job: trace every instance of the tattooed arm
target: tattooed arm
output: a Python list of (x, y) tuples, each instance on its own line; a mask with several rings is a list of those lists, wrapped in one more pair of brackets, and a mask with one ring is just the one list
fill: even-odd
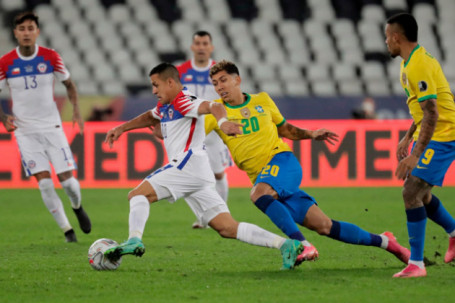
[[(423, 118), (421, 122), (421, 127), (419, 135), (417, 141), (411, 154), (404, 158), (400, 161), (396, 170), (395, 175), (400, 179), (405, 179), (408, 174), (412, 171), (417, 164), (420, 157), (430, 141), (433, 135), (439, 115), (437, 107), (436, 99), (428, 99), (428, 100), (421, 102), (420, 105), (423, 111)], [(414, 124), (411, 126), (412, 134), (415, 130), (415, 126)]]
[(287, 122), (286, 122), (278, 128), (278, 132), (281, 137), (287, 138), (293, 140), (299, 140), (312, 139), (320, 141), (326, 141), (330, 143), (330, 144), (334, 144), (338, 139), (338, 135), (326, 129), (311, 130), (299, 128)]

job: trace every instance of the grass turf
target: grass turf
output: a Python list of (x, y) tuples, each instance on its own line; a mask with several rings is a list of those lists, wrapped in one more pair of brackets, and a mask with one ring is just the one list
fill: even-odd
[[(1, 233), (0, 260), (0, 302), (244, 302), (446, 302), (452, 295), (454, 265), (444, 264), (443, 258), (448, 242), (445, 232), (433, 223), (428, 221), (425, 254), (435, 265), (427, 267), (428, 277), (417, 279), (391, 279), (392, 275), (405, 267), (395, 257), (378, 248), (349, 245), (323, 237), (302, 228), (308, 240), (318, 248), (321, 258), (316, 262), (305, 262), (294, 271), (280, 271), (281, 259), (279, 251), (250, 245), (233, 240), (222, 239), (212, 230), (192, 230), (193, 215), (184, 202), (179, 201), (173, 205), (166, 202), (159, 202), (152, 205), (143, 240), (146, 246), (146, 253), (141, 259), (126, 255), (117, 271), (96, 272), (87, 263), (87, 249), (96, 239), (105, 237), (121, 242), (127, 238), (129, 205), (126, 201), (127, 189), (83, 189), (83, 203), (92, 220), (92, 233), (86, 235), (81, 232), (64, 193), (59, 190), (69, 218), (78, 236), (79, 243), (65, 243), (63, 234), (43, 205), (38, 190), (1, 190), (0, 192), (0, 229)], [(371, 232), (378, 233), (388, 230), (393, 232), (401, 244), (408, 246), (404, 209), (399, 188), (311, 188), (306, 191), (315, 197), (323, 211), (334, 219), (354, 223)], [(251, 222), (276, 233), (282, 234), (269, 219), (249, 202), (247, 189), (231, 189), (229, 203), (232, 214), (237, 220)], [(455, 214), (453, 199), (455, 188), (436, 188), (435, 192), (450, 212)]]

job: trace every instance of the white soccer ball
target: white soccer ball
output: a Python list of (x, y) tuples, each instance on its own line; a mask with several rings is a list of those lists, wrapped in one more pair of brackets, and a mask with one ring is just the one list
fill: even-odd
[(110, 248), (118, 246), (117, 242), (113, 240), (105, 238), (103, 238), (95, 241), (90, 247), (88, 251), (88, 260), (90, 265), (96, 270), (114, 270), (118, 268), (121, 264), (122, 258), (121, 258), (115, 262), (111, 261), (104, 256), (104, 252)]

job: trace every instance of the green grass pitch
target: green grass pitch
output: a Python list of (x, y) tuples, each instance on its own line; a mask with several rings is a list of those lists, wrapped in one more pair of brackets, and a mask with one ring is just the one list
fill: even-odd
[[(427, 268), (428, 276), (424, 278), (396, 280), (391, 276), (404, 267), (395, 257), (380, 249), (346, 244), (326, 238), (302, 228), (306, 237), (319, 249), (320, 259), (315, 262), (307, 262), (292, 271), (280, 271), (281, 259), (279, 251), (250, 245), (234, 240), (222, 239), (212, 230), (192, 230), (193, 214), (182, 200), (172, 205), (164, 201), (152, 205), (143, 240), (146, 246), (146, 254), (141, 258), (126, 256), (117, 271), (97, 272), (90, 267), (87, 260), (87, 249), (96, 239), (105, 237), (121, 242), (127, 238), (129, 205), (126, 200), (128, 189), (83, 189), (83, 205), (92, 219), (92, 234), (86, 235), (80, 231), (65, 194), (59, 190), (69, 217), (78, 237), (79, 243), (65, 243), (63, 235), (42, 203), (39, 190), (1, 190), (0, 192), (0, 302), (243, 302), (449, 302), (453, 296), (454, 266), (443, 262), (443, 257), (448, 245), (447, 235), (440, 227), (429, 221), (427, 227), (425, 256), (436, 264)], [(400, 188), (310, 188), (306, 191), (315, 197), (326, 214), (335, 219), (354, 223), (371, 232), (378, 233), (388, 230), (393, 231), (400, 243), (408, 247), (405, 217)], [(249, 189), (231, 189), (229, 203), (232, 214), (237, 220), (251, 222), (276, 233), (282, 234), (249, 200)], [(455, 188), (436, 188), (435, 192), (451, 213), (455, 215)]]

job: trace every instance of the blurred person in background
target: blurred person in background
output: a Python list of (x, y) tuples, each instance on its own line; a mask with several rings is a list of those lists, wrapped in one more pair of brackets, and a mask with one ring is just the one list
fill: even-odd
[(37, 181), (44, 203), (63, 232), (67, 242), (78, 242), (75, 233), (65, 213), (62, 202), (55, 190), (51, 175), (51, 163), (78, 219), (80, 227), (84, 233), (91, 233), (91, 223), (87, 214), (82, 207), (80, 185), (78, 181), (72, 174), (76, 167), (68, 142), (63, 131), (61, 119), (53, 97), (54, 77), (65, 85), (70, 103), (73, 105), (73, 124), (78, 123), (81, 135), (83, 131), (83, 121), (79, 112), (77, 91), (74, 83), (60, 56), (56, 51), (37, 45), (36, 41), (40, 33), (38, 16), (31, 12), (24, 12), (17, 15), (14, 20), (14, 34), (19, 46), (0, 58), (0, 90), (9, 87), (12, 101), (12, 115), (7, 115), (0, 109), (1, 120), (8, 132), (14, 132), (21, 155), (23, 167), (27, 176), (34, 176)]

